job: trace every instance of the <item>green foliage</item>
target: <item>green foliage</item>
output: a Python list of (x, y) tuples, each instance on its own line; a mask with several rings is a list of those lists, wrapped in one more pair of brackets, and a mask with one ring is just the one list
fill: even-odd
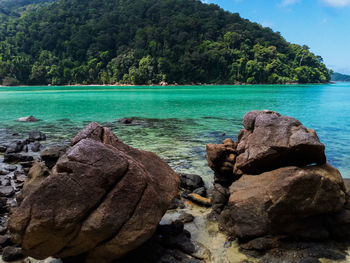
[(338, 73), (333, 73), (332, 71), (332, 75), (330, 76), (332, 76), (331, 80), (334, 81), (344, 81), (349, 82), (350, 80), (350, 76), (348, 75), (346, 75)]
[[(8, 77), (17, 79), (22, 84), (112, 84), (116, 83), (149, 84), (165, 81), (169, 83), (217, 83), (221, 84), (232, 83), (276, 83), (299, 82), (303, 83), (316, 82), (326, 82), (330, 80), (330, 75), (321, 58), (311, 53), (308, 47), (288, 43), (278, 33), (242, 18), (237, 14), (227, 13), (214, 4), (204, 4), (196, 0), (61, 0), (17, 18), (9, 19), (0, 25), (0, 80)], [(44, 0), (15, 0), (34, 4), (51, 2)], [(2, 2), (10, 0), (0, 0), (0, 7)]]

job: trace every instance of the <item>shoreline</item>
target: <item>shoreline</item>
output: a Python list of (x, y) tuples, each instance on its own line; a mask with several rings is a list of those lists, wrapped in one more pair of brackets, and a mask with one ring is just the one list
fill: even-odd
[(70, 84), (64, 85), (24, 85), (12, 86), (0, 85), (0, 88), (5, 87), (179, 87), (190, 86), (194, 87), (203, 86), (285, 86), (308, 85), (318, 85), (337, 84), (337, 82), (330, 81), (332, 82), (322, 83), (295, 83), (273, 84), (250, 84), (246, 83), (232, 84), (208, 84), (204, 83), (192, 84), (168, 84), (164, 85), (162, 84), (148, 84), (150, 85), (142, 84), (137, 85), (135, 84), (78, 84), (68, 85)]

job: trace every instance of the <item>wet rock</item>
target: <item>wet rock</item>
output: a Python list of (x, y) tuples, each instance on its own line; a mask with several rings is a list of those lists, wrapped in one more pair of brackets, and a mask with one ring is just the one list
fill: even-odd
[(37, 188), (24, 198), (19, 207), (13, 210), (9, 222), (13, 240), (20, 245), (27, 255), (41, 259), (51, 256), (63, 258), (87, 253), (87, 259), (91, 262), (109, 262), (136, 248), (152, 236), (156, 229), (159, 222), (174, 198), (178, 193), (179, 180), (177, 174), (163, 161), (157, 156), (151, 152), (141, 151), (124, 144), (108, 129), (100, 126), (96, 123), (91, 123), (72, 140), (72, 148), (60, 158), (53, 170), (52, 175), (47, 177)]
[(191, 194), (188, 194), (186, 198), (199, 205), (209, 207), (211, 206), (211, 200), (208, 198), (206, 198), (194, 193), (189, 193)]
[(318, 259), (313, 257), (308, 257), (303, 259), (298, 263), (320, 263), (322, 262)]
[(180, 198), (175, 198), (172, 203), (169, 207), (168, 209), (170, 210), (175, 209), (181, 209), (185, 208), (185, 205), (182, 199)]
[(35, 152), (39, 152), (41, 148), (41, 144), (38, 142), (34, 142), (34, 143), (31, 147), (31, 151)]
[(10, 197), (14, 195), (15, 191), (15, 189), (11, 186), (2, 186), (4, 185), (0, 186), (0, 197)]
[(34, 160), (34, 158), (32, 156), (19, 154), (17, 153), (12, 153), (8, 154), (5, 154), (4, 157), (4, 162), (7, 163), (25, 162), (29, 162)]
[(8, 212), (7, 199), (6, 197), (0, 197), (0, 212), (5, 213), (3, 212)]
[(5, 234), (6, 230), (7, 232), (7, 227), (1, 226), (0, 227), (0, 234)]
[(226, 205), (230, 194), (228, 188), (216, 183), (215, 185), (214, 183), (214, 188), (212, 192), (212, 196), (211, 200), (212, 204), (212, 215), (214, 218), (214, 219), (219, 215)]
[(190, 191), (203, 187), (204, 185), (204, 183), (202, 179), (199, 175), (191, 174), (179, 173), (180, 178), (180, 182), (181, 182), (180, 186), (185, 189), (192, 190)]
[(25, 162), (20, 162), (20, 165), (24, 168), (31, 168), (34, 162), (35, 161), (27, 161)]
[(133, 122), (133, 118), (121, 118), (123, 119), (119, 119), (118, 122), (124, 124), (132, 124)]
[(10, 236), (6, 235), (0, 235), (0, 246), (3, 247), (8, 246), (10, 242)]
[(51, 147), (47, 149), (44, 150), (41, 154), (41, 159), (45, 162), (46, 166), (50, 169), (52, 169), (60, 157), (67, 151), (68, 147), (69, 146), (54, 146), (56, 147)]
[(25, 116), (27, 117), (22, 117), (15, 120), (15, 121), (22, 122), (35, 122), (40, 121), (40, 120), (32, 116)]
[(8, 246), (3, 249), (2, 258), (5, 261), (13, 261), (23, 259), (25, 257), (23, 253), (21, 248), (17, 247)]
[[(23, 201), (24, 198), (37, 189), (46, 178), (50, 175), (50, 171), (49, 170), (44, 163), (40, 162), (34, 162), (33, 166), (31, 168), (28, 173), (27, 179), (21, 191), (17, 196), (17, 200), (19, 204)], [(23, 177), (21, 177), (17, 176), (16, 179), (22, 178), (23, 181)]]
[(8, 146), (5, 153), (7, 154), (12, 153), (18, 153), (22, 151), (24, 144), (22, 141), (15, 141), (17, 142), (13, 142), (10, 144)]
[(189, 223), (194, 221), (194, 216), (188, 213), (184, 212), (182, 212), (179, 217), (178, 220), (185, 224), (185, 223)]
[(262, 237), (254, 239), (246, 243), (242, 244), (240, 244), (240, 246), (242, 249), (251, 250), (257, 250), (262, 251), (269, 250), (273, 248), (277, 248), (279, 245), (278, 241), (276, 237), (271, 237), (265, 236), (267, 237)]
[(192, 192), (199, 195), (203, 197), (206, 197), (207, 195), (206, 189), (205, 187), (201, 187), (196, 189)]
[(2, 186), (10, 186), (11, 184), (11, 179), (10, 178), (6, 176), (7, 177), (4, 177), (0, 178), (1, 182), (0, 180)]
[(30, 142), (41, 141), (46, 140), (46, 135), (43, 133), (39, 131), (33, 131), (29, 133), (29, 135), (28, 139)]
[(7, 146), (1, 145), (0, 146), (0, 153), (2, 153), (6, 152)]
[(0, 169), (0, 175), (6, 175), (10, 173), (10, 172), (6, 170)]
[(297, 120), (291, 117), (285, 116), (273, 111), (254, 111), (246, 114), (243, 120), (243, 124), (245, 128), (239, 135), (236, 151), (238, 153), (235, 164), (235, 170), (239, 170), (249, 174), (256, 174), (286, 166), (300, 166), (312, 164), (323, 164), (327, 161), (324, 153), (325, 147), (320, 141), (314, 130), (307, 129)]
[[(232, 184), (230, 188), (230, 197), (228, 203), (220, 217), (220, 227), (232, 235), (242, 238), (250, 238), (260, 236), (269, 233), (282, 233), (294, 235), (295, 229), (294, 223), (299, 220), (313, 216), (323, 214), (339, 212), (342, 208), (345, 202), (345, 189), (342, 178), (338, 170), (327, 164), (323, 165), (299, 168), (300, 167), (285, 167), (258, 175), (245, 175), (239, 180)], [(289, 224), (294, 226), (290, 233), (288, 228)], [(305, 226), (305, 221), (300, 223)]]
[(15, 165), (7, 165), (6, 168), (6, 170), (10, 171), (13, 172), (11, 171), (16, 171), (17, 170), (17, 166)]

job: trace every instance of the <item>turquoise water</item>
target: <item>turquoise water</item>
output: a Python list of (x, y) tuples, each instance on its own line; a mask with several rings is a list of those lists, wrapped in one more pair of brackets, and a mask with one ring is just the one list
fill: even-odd
[[(200, 174), (210, 181), (212, 174), (205, 162), (205, 145), (212, 142), (216, 143), (227, 137), (235, 138), (241, 128), (241, 120), (246, 111), (268, 109), (298, 118), (306, 127), (315, 129), (326, 148), (329, 162), (338, 168), (344, 177), (350, 177), (350, 84), (339, 83), (327, 85), (267, 85), (245, 86), (188, 86), (166, 87), (0, 87), (0, 143), (19, 138), (23, 138), (29, 131), (39, 129), (48, 135), (47, 145), (67, 142), (78, 130), (91, 121), (96, 121), (109, 127), (125, 142), (139, 148), (156, 152), (178, 171)], [(32, 115), (43, 121), (35, 123), (16, 123), (15, 118)], [(115, 121), (124, 117), (137, 117), (136, 125), (126, 126)], [(11, 134), (20, 133), (14, 136)]]

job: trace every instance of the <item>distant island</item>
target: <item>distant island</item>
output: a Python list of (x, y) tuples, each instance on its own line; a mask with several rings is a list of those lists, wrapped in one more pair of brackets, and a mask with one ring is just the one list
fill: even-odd
[(331, 77), (331, 81), (347, 82), (350, 82), (350, 75), (347, 75), (339, 73), (332, 73)]
[(296, 83), (325, 83), (331, 81), (330, 72), (323, 63), (322, 58), (310, 52), (309, 47), (289, 43), (278, 33), (242, 18), (236, 13), (227, 12), (213, 4), (205, 4), (198, 0), (136, 0), (132, 1), (100, 0), (62, 0), (58, 1), (38, 0), (0, 0), (0, 85), (25, 85), (124, 84), (196, 84), (200, 83), (213, 84), (236, 84), (245, 83), (252, 84), (269, 83), (273, 84)]

